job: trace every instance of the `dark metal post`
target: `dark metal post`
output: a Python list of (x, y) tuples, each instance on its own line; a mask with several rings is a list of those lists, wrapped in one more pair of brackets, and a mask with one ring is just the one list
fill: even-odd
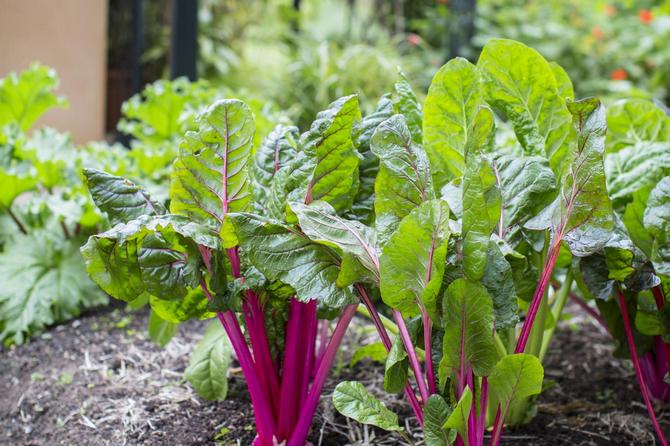
[(137, 93), (142, 89), (143, 83), (142, 75), (141, 58), (144, 47), (144, 19), (143, 0), (133, 0), (131, 5), (132, 11), (132, 22), (133, 32), (132, 47), (131, 70), (131, 83), (133, 93)]
[(172, 32), (171, 37), (170, 64), (170, 77), (174, 79), (175, 77), (186, 76), (189, 80), (193, 81), (197, 79), (196, 67), (197, 53), (197, 42), (198, 0), (173, 0)]
[(470, 42), (474, 35), (475, 29), (474, 21), (476, 10), (476, 0), (455, 0), (452, 4), (453, 21), (451, 19), (451, 29), (449, 33), (449, 59), (462, 55), (462, 46)]

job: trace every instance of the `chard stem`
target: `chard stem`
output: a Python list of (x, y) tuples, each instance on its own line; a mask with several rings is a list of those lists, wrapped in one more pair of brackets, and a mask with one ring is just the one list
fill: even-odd
[(428, 390), (423, 375), (420, 363), (419, 362), (415, 348), (412, 344), (410, 335), (401, 313), (397, 310), (393, 310), (393, 316), (399, 328), (401, 337), (409, 358), (410, 364), (414, 373), (419, 391), (423, 404), (425, 404), (428, 399)]
[(352, 304), (345, 308), (336, 326), (323, 358), (317, 370), (312, 386), (300, 412), (297, 424), (285, 446), (304, 446), (318, 403), (320, 395), (331, 367), (347, 328), (356, 312), (356, 304)]
[[(665, 297), (661, 285), (658, 285), (652, 288), (652, 292), (654, 296), (658, 310), (660, 311), (664, 308), (665, 304)], [(665, 349), (668, 371), (670, 371), (670, 343), (663, 342), (664, 348)]]
[(436, 383), (434, 370), (432, 356), (432, 322), (425, 308), (421, 306), (423, 326), (424, 336), (424, 346), (426, 366), (426, 373), (428, 384), (428, 388), (431, 395), (437, 393)]
[(645, 404), (655, 431), (662, 446), (669, 446), (666, 440), (656, 417), (650, 400), (649, 391), (643, 376), (632, 331), (632, 327), (624, 294), (620, 289), (617, 289), (617, 293), (626, 336), (629, 346), (630, 353)]

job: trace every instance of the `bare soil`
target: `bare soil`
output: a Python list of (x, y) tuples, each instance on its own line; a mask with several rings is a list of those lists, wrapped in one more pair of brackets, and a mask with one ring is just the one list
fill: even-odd
[[(0, 445), (23, 446), (71, 445), (76, 446), (138, 445), (159, 446), (249, 445), (254, 435), (253, 417), (243, 377), (237, 369), (231, 369), (229, 397), (223, 402), (206, 402), (197, 397), (182, 376), (194, 344), (199, 340), (207, 321), (192, 321), (182, 325), (177, 336), (163, 349), (149, 341), (145, 335), (147, 312), (127, 312), (119, 307), (90, 313), (78, 320), (56, 327), (27, 344), (0, 350)], [(540, 397), (537, 416), (530, 424), (517, 430), (505, 432), (504, 443), (510, 445), (653, 445), (655, 441), (630, 363), (612, 358), (613, 345), (607, 334), (588, 320), (575, 319), (561, 327), (546, 361), (546, 378), (555, 384)], [(311, 441), (315, 445), (405, 445), (398, 437), (361, 426), (342, 417), (333, 410), (329, 396), (336, 383), (345, 379), (358, 379), (374, 393), (380, 394), (382, 376), (380, 366), (365, 360), (351, 370), (345, 367), (355, 346), (376, 341), (375, 336), (363, 323), (355, 323), (347, 338), (336, 368), (328, 384), (312, 429)], [(394, 396), (387, 405), (399, 413), (419, 445), (420, 432), (405, 403)], [(670, 412), (659, 407), (657, 412), (664, 429), (670, 434)], [(558, 354), (557, 345), (562, 346), (563, 356)]]

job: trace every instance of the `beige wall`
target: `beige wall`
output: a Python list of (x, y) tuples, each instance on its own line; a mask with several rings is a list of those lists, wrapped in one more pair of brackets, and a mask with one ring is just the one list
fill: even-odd
[(59, 93), (66, 96), (70, 104), (68, 110), (58, 109), (48, 112), (40, 122), (71, 133), (78, 143), (104, 138), (105, 103), (107, 16), (107, 0), (0, 0), (0, 78), (10, 72), (25, 69), (35, 60), (55, 68), (61, 80)]

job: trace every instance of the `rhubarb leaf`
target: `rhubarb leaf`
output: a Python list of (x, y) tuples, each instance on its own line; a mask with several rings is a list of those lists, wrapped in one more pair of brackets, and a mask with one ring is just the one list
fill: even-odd
[(437, 296), (440, 290), (446, 257), (449, 234), (449, 213), (447, 204), (440, 199), (434, 199), (423, 203), (402, 220), (397, 230), (391, 237), (383, 249), (380, 261), (380, 293), (385, 304), (403, 313), (404, 318), (421, 314), (420, 307), (424, 306), (434, 321), (438, 321)]
[(437, 189), (441, 189), (450, 177), (460, 177), (465, 168), (464, 152), (469, 136), (468, 130), (472, 125), (480, 106), (484, 104), (484, 91), (481, 75), (476, 67), (463, 58), (456, 58), (451, 60), (438, 71), (433, 78), (425, 101), (423, 126), (424, 138), (423, 142), (429, 158), (434, 181)]
[(353, 125), (361, 119), (357, 95), (350, 95), (339, 99), (330, 104), (326, 110), (320, 112), (308, 131), (301, 136), (300, 145), (306, 154), (313, 158), (315, 164), (308, 191), (309, 201), (323, 200), (331, 204), (338, 212), (349, 208), (357, 191), (359, 158), (352, 141), (351, 137)]
[(192, 353), (189, 365), (184, 372), (185, 377), (194, 388), (199, 396), (207, 400), (222, 401), (227, 397), (228, 383), (227, 377), (232, 349), (226, 333), (218, 321), (214, 321), (208, 325), (203, 337), (198, 343)]
[[(504, 114), (511, 123), (518, 140), (527, 155), (544, 157), (550, 160), (550, 165), (554, 171), (560, 171), (563, 160), (563, 154), (561, 148), (570, 132), (571, 117), (564, 100), (559, 94), (559, 87), (550, 64), (536, 51), (519, 42), (501, 39), (491, 39), (483, 48), (477, 64), (485, 80), (487, 102)], [(561, 86), (561, 92), (566, 90)]]
[(229, 212), (238, 212), (245, 211), (250, 203), (251, 196), (247, 169), (251, 152), (254, 129), (253, 115), (247, 105), (236, 99), (218, 100), (197, 117), (197, 130), (187, 132), (181, 144), (179, 158), (174, 162), (170, 192), (170, 209), (172, 213), (188, 216), (193, 221), (220, 230), (225, 214)]
[(434, 197), (428, 159), (422, 148), (413, 142), (404, 117), (400, 115), (395, 115), (380, 124), (372, 137), (371, 144), (371, 150), (380, 159), (380, 165), (375, 184), (375, 204), (376, 224), (380, 243), (383, 244), (396, 229), (401, 219), (408, 215), (410, 211), (423, 202)]
[(454, 281), (447, 288), (443, 302), (443, 325), (444, 329), (443, 354), (440, 370), (450, 374), (459, 373), (462, 367), (471, 366), (476, 376), (487, 376), (496, 364), (497, 355), (493, 341), (493, 327), (494, 317), (492, 300), (484, 286), (479, 283), (471, 282), (461, 278)]
[(296, 229), (275, 220), (266, 219), (250, 214), (231, 214), (231, 219), (240, 243), (248, 260), (270, 280), (278, 280), (292, 287), (295, 291), (298, 299), (304, 302), (315, 299), (329, 308), (338, 308), (356, 301), (350, 287), (340, 288), (335, 284), (340, 270), (340, 258), (332, 248), (314, 243), (305, 235)]
[(383, 403), (368, 392), (360, 382), (352, 381), (346, 381), (338, 384), (333, 393), (333, 404), (337, 411), (346, 417), (351, 418), (361, 423), (375, 426), (388, 431), (402, 431), (403, 429), (398, 424), (398, 416), (387, 408)]
[(95, 204), (101, 211), (106, 213), (111, 224), (126, 223), (143, 215), (161, 215), (166, 213), (165, 209), (160, 203), (154, 202), (145, 190), (127, 179), (94, 169), (84, 169), (84, 174), (87, 186)]

